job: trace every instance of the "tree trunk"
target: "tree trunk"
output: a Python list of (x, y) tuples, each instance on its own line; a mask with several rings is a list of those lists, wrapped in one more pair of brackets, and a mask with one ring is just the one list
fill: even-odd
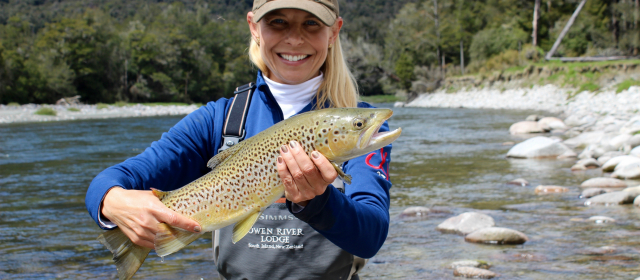
[(460, 40), (460, 56), (461, 74), (464, 75), (464, 59), (463, 44), (463, 40)]
[(437, 0), (433, 0), (434, 10), (434, 18), (436, 31), (437, 43), (436, 41), (437, 51), (437, 57), (439, 58), (441, 51), (440, 47), (441, 43), (440, 42), (441, 36), (439, 28), (439, 19), (438, 8), (438, 4)]
[(559, 36), (556, 40), (552, 48), (547, 54), (545, 57), (545, 59), (549, 60), (553, 55), (556, 51), (559, 46), (560, 43), (574, 22), (581, 10), (584, 6), (586, 2), (586, 0), (582, 0), (577, 8), (569, 20)]
[[(619, 36), (619, 23), (617, 18), (617, 14), (615, 10), (613, 4), (611, 7), (612, 27), (612, 32), (613, 40), (615, 44), (615, 47), (618, 48)], [(614, 3), (618, 1), (613, 1)]]
[(534, 47), (537, 46), (538, 21), (539, 15), (540, 5), (540, 1), (542, 0), (535, 0), (535, 1), (532, 26), (533, 27), (532, 38), (532, 44)]

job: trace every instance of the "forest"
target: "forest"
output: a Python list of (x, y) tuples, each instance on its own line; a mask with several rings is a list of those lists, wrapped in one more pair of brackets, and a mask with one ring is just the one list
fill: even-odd
[[(245, 16), (254, 1), (208, 0), (163, 1), (123, 0), (0, 0), (0, 104), (17, 103), (53, 103), (62, 97), (80, 95), (83, 103), (146, 102), (205, 102), (232, 95), (234, 87), (255, 80), (256, 70), (248, 60), (247, 49), (250, 38)], [(410, 90), (412, 81), (418, 78), (436, 81), (448, 76), (503, 69), (541, 61), (551, 47), (581, 0), (368, 0), (340, 0), (340, 12), (345, 22), (340, 36), (347, 60), (358, 81), (361, 95), (393, 94), (399, 90)], [(639, 0), (588, 0), (554, 56), (564, 57), (597, 56), (638, 56), (640, 47)], [(537, 7), (538, 17), (534, 35), (534, 11)]]

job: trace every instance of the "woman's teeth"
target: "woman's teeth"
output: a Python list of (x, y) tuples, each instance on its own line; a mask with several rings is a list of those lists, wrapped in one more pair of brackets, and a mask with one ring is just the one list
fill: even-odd
[(301, 60), (307, 57), (307, 55), (291, 55), (281, 54), (280, 56), (286, 60), (294, 62)]

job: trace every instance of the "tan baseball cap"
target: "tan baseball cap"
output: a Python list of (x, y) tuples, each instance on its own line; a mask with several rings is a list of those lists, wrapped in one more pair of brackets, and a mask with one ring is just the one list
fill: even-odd
[(331, 26), (335, 23), (336, 19), (339, 15), (339, 9), (337, 0), (254, 0), (252, 11), (254, 14), (253, 21), (257, 23), (259, 21), (268, 13), (274, 10), (281, 9), (299, 9), (310, 13), (316, 16), (327, 26)]

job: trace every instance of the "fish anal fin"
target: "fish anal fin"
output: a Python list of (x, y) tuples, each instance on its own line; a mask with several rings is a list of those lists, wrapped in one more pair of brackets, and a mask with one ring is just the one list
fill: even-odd
[(175, 252), (183, 248), (194, 241), (201, 236), (204, 232), (194, 233), (186, 230), (171, 226), (165, 223), (158, 223), (158, 231), (155, 236), (154, 242), (156, 254), (159, 256), (163, 257), (170, 254)]
[(97, 240), (107, 247), (107, 249), (113, 253), (113, 259), (116, 264), (119, 280), (130, 280), (145, 260), (151, 249), (134, 244), (130, 240), (118, 227), (117, 229), (110, 230), (100, 235)]
[(239, 142), (233, 146), (219, 153), (213, 157), (208, 161), (207, 165), (210, 169), (214, 169), (214, 168), (225, 160), (230, 156), (236, 153), (244, 143), (245, 142)]
[(165, 196), (169, 194), (171, 192), (167, 192), (163, 191), (153, 188), (151, 188), (152, 193), (160, 200), (162, 200)]
[(351, 181), (352, 177), (344, 172), (340, 166), (334, 162), (331, 162), (332, 165), (338, 174), (338, 175), (345, 183), (350, 184), (351, 184)]
[(260, 216), (262, 212), (263, 211), (258, 211), (254, 213), (253, 213), (243, 220), (238, 222), (234, 225), (232, 238), (232, 242), (235, 244), (236, 243), (244, 237), (250, 230)]

